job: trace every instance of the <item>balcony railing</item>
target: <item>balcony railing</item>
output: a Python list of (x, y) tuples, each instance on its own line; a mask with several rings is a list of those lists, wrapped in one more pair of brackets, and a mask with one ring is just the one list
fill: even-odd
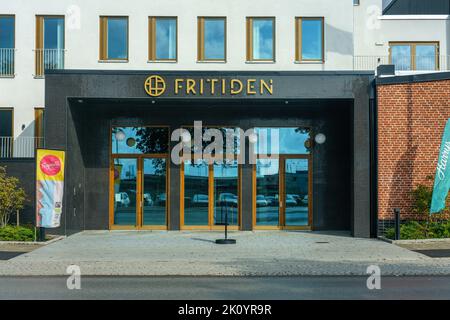
[(18, 138), (10, 137), (0, 137), (0, 158), (33, 158), (35, 155), (35, 149), (44, 147), (44, 137), (16, 137)]
[(367, 70), (371, 71), (376, 69), (379, 65), (386, 64), (394, 64), (396, 68), (396, 71), (450, 71), (450, 56), (445, 55), (437, 56), (432, 56), (404, 56), (392, 58), (388, 56), (354, 56), (354, 61), (353, 66), (354, 70), (360, 70), (362, 71)]
[(35, 77), (43, 77), (45, 70), (64, 69), (65, 55), (65, 49), (35, 49)]
[(15, 55), (15, 49), (13, 48), (0, 48), (0, 77), (13, 77), (14, 75)]

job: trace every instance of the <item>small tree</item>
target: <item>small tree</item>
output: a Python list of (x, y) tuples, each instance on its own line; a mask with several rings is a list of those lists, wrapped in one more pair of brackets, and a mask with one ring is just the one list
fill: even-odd
[(12, 177), (7, 176), (5, 167), (0, 167), (0, 226), (1, 228), (5, 227), (8, 223), (11, 215), (24, 208), (24, 205), (26, 200), (26, 196), (25, 192), (23, 188), (19, 187), (19, 179)]

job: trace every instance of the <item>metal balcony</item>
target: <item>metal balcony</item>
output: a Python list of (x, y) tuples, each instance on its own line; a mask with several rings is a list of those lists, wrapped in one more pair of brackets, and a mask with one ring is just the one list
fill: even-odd
[(0, 77), (13, 77), (15, 73), (15, 49), (13, 48), (0, 48)]
[(0, 137), (0, 158), (33, 158), (35, 155), (35, 149), (44, 147), (44, 137), (16, 137), (18, 138), (10, 137)]
[(35, 49), (35, 77), (44, 77), (45, 70), (64, 69), (65, 59), (65, 49)]

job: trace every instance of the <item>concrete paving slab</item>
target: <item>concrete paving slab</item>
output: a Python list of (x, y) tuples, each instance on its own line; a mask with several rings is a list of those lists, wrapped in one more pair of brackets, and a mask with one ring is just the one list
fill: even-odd
[(421, 254), (379, 240), (352, 238), (346, 233), (288, 232), (275, 231), (251, 232), (233, 232), (229, 235), (237, 240), (237, 245), (215, 245), (214, 240), (223, 236), (220, 232), (205, 232), (93, 231), (85, 231), (5, 262), (0, 262), (0, 275), (64, 275), (69, 264), (79, 265), (84, 275), (320, 275), (365, 275), (368, 265), (379, 265), (386, 274), (399, 275), (416, 275), (450, 274), (450, 259), (433, 259)]

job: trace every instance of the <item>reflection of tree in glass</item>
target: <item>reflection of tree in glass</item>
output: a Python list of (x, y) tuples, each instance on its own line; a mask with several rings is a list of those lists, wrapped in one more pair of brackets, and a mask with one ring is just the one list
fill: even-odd
[[(310, 130), (309, 128), (299, 127), (295, 129), (295, 132), (303, 135), (308, 134), (308, 138), (305, 140), (307, 141), (311, 139), (310, 134)], [(312, 151), (311, 150), (311, 143), (307, 144), (305, 142), (305, 147), (308, 152)]]
[[(211, 141), (203, 141), (203, 137), (205, 133), (208, 129), (216, 129), (220, 131), (222, 135), (223, 143), (223, 148), (221, 152), (222, 154), (226, 154), (227, 148), (232, 151), (233, 154), (237, 154), (238, 148), (239, 137), (235, 131), (235, 128), (217, 127), (218, 128), (209, 127), (211, 128), (206, 127), (202, 127), (202, 152), (207, 146), (211, 144), (215, 141), (215, 136), (212, 137)], [(194, 153), (196, 152), (194, 141), (194, 130), (193, 126), (188, 128), (184, 128), (191, 134), (191, 152)], [(227, 141), (227, 131), (229, 136), (233, 137), (232, 141)], [(211, 155), (215, 155), (214, 151)]]
[[(168, 153), (168, 145), (169, 133), (168, 128), (144, 127), (136, 127), (132, 129), (137, 133), (135, 133), (136, 139), (136, 148), (144, 154), (161, 154)], [(164, 175), (166, 171), (166, 163), (165, 159), (153, 159), (153, 163), (155, 170), (155, 175)]]
[(159, 153), (168, 153), (168, 147), (169, 135), (168, 128), (144, 127), (140, 128), (133, 128), (136, 132), (136, 148), (144, 154)]

